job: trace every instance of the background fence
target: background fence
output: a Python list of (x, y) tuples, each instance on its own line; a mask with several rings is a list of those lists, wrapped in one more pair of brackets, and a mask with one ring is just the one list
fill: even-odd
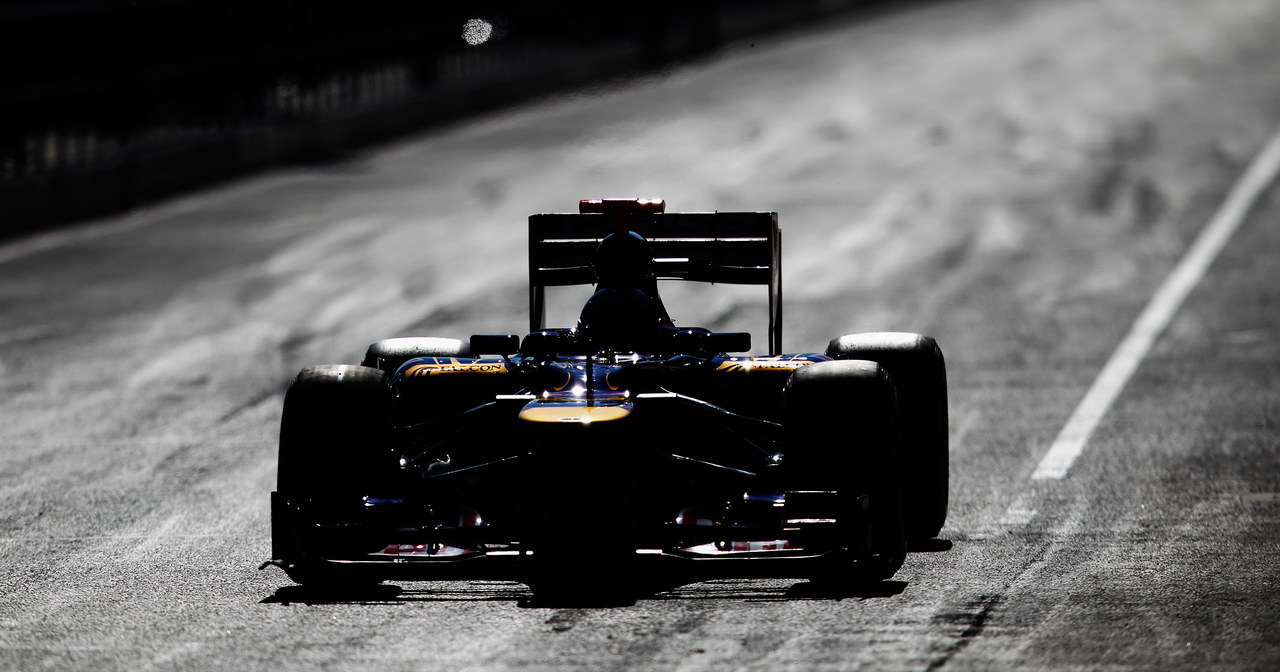
[(0, 11), (0, 239), (59, 222), (128, 209), (164, 196), (271, 165), (318, 159), (469, 112), (596, 78), (650, 67), (717, 48), (725, 40), (869, 4), (855, 0), (661, 0), (656, 2), (464, 0), (334, 2), (323, 0), (258, 3), (199, 0), (68, 0), (61, 2), (9, 2)]

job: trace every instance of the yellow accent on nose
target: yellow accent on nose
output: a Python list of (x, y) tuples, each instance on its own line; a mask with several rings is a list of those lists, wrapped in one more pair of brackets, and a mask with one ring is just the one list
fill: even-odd
[(583, 424), (616, 420), (627, 417), (631, 412), (629, 408), (622, 406), (585, 406), (563, 405), (538, 405), (532, 404), (520, 412), (519, 416), (521, 420), (536, 422), (574, 422)]

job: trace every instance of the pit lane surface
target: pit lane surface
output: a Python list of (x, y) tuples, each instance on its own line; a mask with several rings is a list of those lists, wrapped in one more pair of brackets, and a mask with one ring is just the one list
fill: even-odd
[[(1156, 0), (1039, 2), (991, 0), (918, 6), (778, 38), (628, 85), (560, 98), (446, 129), (343, 163), (275, 173), (113, 220), (0, 246), (0, 668), (275, 669), (430, 667), (441, 669), (1274, 669), (1279, 666), (1280, 362), (1280, 196), (1273, 187), (1260, 200), (1146, 355), (1064, 479), (1032, 480), (1035, 468), (1140, 312), (1280, 123), (1280, 5), (1262, 0), (1211, 3)], [(948, 355), (952, 402), (952, 513), (941, 539), (877, 589), (833, 597), (784, 580), (699, 583), (619, 608), (527, 608), (521, 585), (425, 583), (355, 601), (309, 599), (276, 570), (255, 570), (269, 555), (267, 494), (275, 482), (275, 436), (284, 384), (302, 365), (358, 359), (365, 343), (390, 335), (521, 331), (525, 321), (524, 216), (570, 208), (577, 197), (662, 194), (674, 209), (777, 209), (785, 232), (787, 349), (820, 349), (832, 335), (875, 328), (922, 331), (936, 336)], [(762, 296), (738, 293), (674, 317), (714, 328), (763, 320)]]

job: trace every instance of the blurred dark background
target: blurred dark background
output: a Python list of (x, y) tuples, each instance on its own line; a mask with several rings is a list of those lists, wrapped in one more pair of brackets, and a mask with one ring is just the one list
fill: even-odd
[(335, 159), (351, 149), (476, 111), (603, 78), (650, 69), (711, 52), (732, 40), (873, 4), (856, 0), (660, 0), (655, 2), (463, 0), (342, 2), (321, 0), (256, 3), (203, 0), (86, 0), (78, 2), (9, 2), (0, 11), (0, 239), (67, 221), (128, 210), (174, 193), (273, 165)]

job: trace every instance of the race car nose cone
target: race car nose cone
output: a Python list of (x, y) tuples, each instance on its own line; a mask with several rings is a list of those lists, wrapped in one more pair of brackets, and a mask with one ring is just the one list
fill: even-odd
[(536, 400), (526, 405), (518, 415), (521, 420), (534, 422), (573, 423), (585, 424), (618, 420), (629, 416), (633, 407), (631, 403), (604, 405), (569, 404)]

